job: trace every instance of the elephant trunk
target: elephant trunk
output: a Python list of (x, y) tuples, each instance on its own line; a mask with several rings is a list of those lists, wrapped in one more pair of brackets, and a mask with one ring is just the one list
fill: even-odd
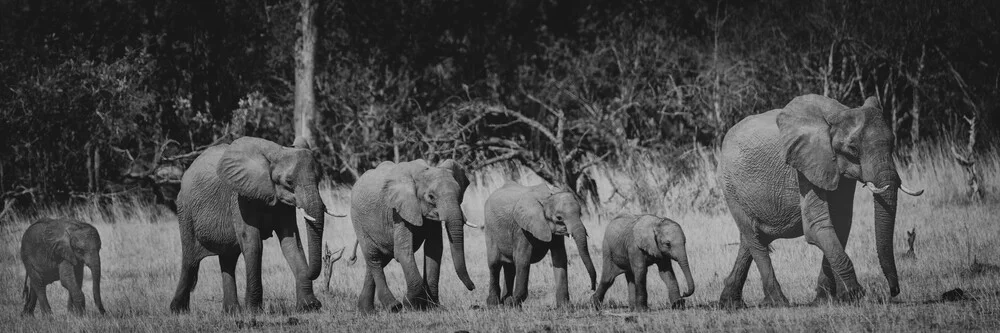
[(591, 290), (596, 290), (596, 271), (589, 251), (588, 242), (588, 236), (585, 228), (580, 228), (575, 228), (571, 234), (576, 244), (580, 256), (588, 272), (591, 283)]
[(457, 274), (459, 278), (470, 291), (475, 289), (475, 284), (471, 279), (467, 269), (465, 256), (464, 243), (464, 217), (447, 220), (446, 225), (447, 231), (451, 245), (451, 250), (452, 260)]
[(105, 314), (105, 310), (102, 299), (100, 286), (101, 280), (101, 262), (99, 254), (96, 251), (89, 255), (86, 260), (86, 264), (89, 268), (91, 270), (93, 290), (93, 296), (95, 305), (101, 314)]
[(686, 292), (681, 296), (686, 297), (691, 296), (695, 290), (695, 286), (692, 274), (690, 270), (689, 264), (688, 257), (685, 250), (681, 248), (680, 255), (675, 258), (678, 263), (685, 277), (687, 288)]
[(322, 239), (325, 223), (325, 215), (326, 209), (321, 199), (318, 188), (315, 184), (300, 187), (295, 190), (295, 194), (298, 207), (303, 209), (306, 215), (306, 233), (308, 245), (308, 251), (307, 255), (308, 263), (307, 279), (311, 280), (315, 280), (320, 274), (322, 267), (322, 255), (321, 251), (322, 243)]
[(873, 195), (876, 245), (877, 254), (881, 268), (888, 282), (891, 296), (896, 296), (900, 291), (896, 266), (893, 250), (894, 232), (897, 204), (898, 187), (901, 183), (897, 172), (891, 169), (878, 172), (875, 183), (883, 187), (888, 187), (887, 191)]

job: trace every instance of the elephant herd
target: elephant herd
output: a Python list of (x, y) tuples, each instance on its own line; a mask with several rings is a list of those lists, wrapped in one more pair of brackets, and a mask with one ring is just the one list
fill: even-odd
[[(898, 190), (915, 197), (923, 193), (903, 187), (893, 161), (893, 134), (874, 97), (851, 109), (832, 99), (816, 95), (797, 96), (785, 107), (744, 118), (727, 132), (720, 151), (718, 177), (727, 204), (740, 233), (740, 245), (732, 271), (725, 280), (720, 306), (743, 307), (742, 290), (752, 261), (760, 271), (766, 305), (787, 305), (770, 261), (768, 246), (775, 239), (800, 237), (823, 250), (815, 300), (853, 301), (865, 296), (850, 259), (844, 251), (852, 222), (855, 183), (859, 182), (873, 193), (876, 247), (879, 261), (893, 297), (900, 291), (892, 248)], [(223, 311), (262, 310), (263, 288), (261, 281), (262, 240), (276, 235), (296, 282), (296, 308), (303, 311), (320, 309), (311, 281), (320, 275), (322, 238), (327, 212), (317, 186), (324, 175), (307, 142), (300, 138), (289, 148), (261, 138), (246, 137), (205, 150), (184, 173), (176, 203), (182, 248), (179, 281), (169, 308), (175, 313), (188, 311), (201, 259), (217, 255), (222, 271)], [(602, 273), (599, 282), (588, 244), (588, 231), (581, 219), (581, 200), (571, 192), (508, 182), (485, 200), (483, 228), (489, 274), (487, 306), (519, 306), (527, 297), (530, 266), (550, 254), (554, 277), (556, 307), (570, 307), (565, 239), (570, 236), (588, 273), (593, 294), (590, 304), (598, 310), (615, 277), (625, 274), (632, 309), (647, 309), (646, 270), (654, 264), (668, 291), (668, 304), (679, 309), (695, 290), (684, 231), (676, 221), (651, 215), (619, 215), (605, 227), (602, 253)], [(417, 160), (398, 163), (384, 162), (362, 174), (352, 188), (351, 217), (366, 269), (356, 308), (362, 312), (374, 312), (376, 292), (381, 306), (391, 311), (429, 308), (440, 304), (439, 286), (444, 227), (455, 271), (468, 291), (476, 287), (469, 275), (465, 253), (465, 228), (468, 224), (460, 206), (470, 181), (462, 164), (450, 159), (434, 165)], [(26, 270), (24, 314), (31, 314), (37, 302), (44, 312), (50, 312), (44, 286), (58, 280), (70, 291), (69, 310), (83, 313), (82, 266), (92, 269), (95, 304), (104, 313), (100, 292), (100, 237), (91, 225), (70, 219), (42, 219), (25, 230), (20, 253)], [(407, 292), (400, 302), (390, 291), (384, 268), (393, 259), (402, 266)], [(236, 261), (242, 254), (246, 267), (244, 307), (238, 301), (235, 276)], [(307, 252), (303, 249), (296, 221), (300, 214), (306, 221)], [(682, 294), (672, 263), (676, 261), (685, 279), (686, 290)], [(422, 273), (413, 254), (422, 247), (424, 256)]]

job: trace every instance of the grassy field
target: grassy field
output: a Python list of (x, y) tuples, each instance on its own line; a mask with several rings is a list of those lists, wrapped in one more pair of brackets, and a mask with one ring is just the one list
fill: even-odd
[[(605, 224), (616, 213), (652, 212), (675, 219), (684, 227), (697, 289), (685, 311), (670, 310), (666, 302), (666, 289), (658, 279), (650, 278), (650, 312), (628, 315), (624, 278), (609, 291), (605, 313), (597, 313), (587, 306), (591, 293), (584, 268), (571, 244), (570, 295), (576, 306), (573, 311), (555, 311), (552, 272), (547, 258), (531, 271), (529, 298), (521, 310), (478, 308), (484, 304), (488, 280), (482, 231), (467, 228), (467, 255), (476, 290), (467, 292), (454, 273), (447, 254), (442, 281), (442, 308), (425, 312), (381, 313), (369, 317), (353, 310), (365, 268), (359, 263), (336, 262), (329, 291), (316, 283), (323, 310), (312, 313), (295, 313), (292, 276), (274, 238), (265, 241), (264, 264), (265, 314), (222, 315), (219, 264), (213, 256), (202, 261), (198, 287), (193, 294), (191, 314), (171, 315), (168, 306), (178, 279), (180, 244), (175, 216), (163, 209), (127, 200), (102, 208), (85, 205), (73, 207), (52, 206), (29, 212), (17, 212), (0, 226), (0, 325), (5, 332), (51, 332), (162, 331), (173, 332), (253, 330), (354, 331), (615, 331), (772, 331), (878, 331), (995, 330), (1000, 328), (1000, 272), (1000, 250), (993, 243), (1000, 238), (1000, 179), (1000, 158), (995, 150), (980, 157), (977, 165), (987, 197), (983, 202), (973, 202), (966, 197), (965, 174), (942, 146), (932, 145), (921, 149), (909, 167), (901, 168), (901, 177), (911, 187), (928, 189), (923, 197), (900, 196), (895, 246), (898, 255), (905, 251), (905, 230), (917, 229), (916, 259), (897, 259), (902, 293), (890, 302), (879, 302), (876, 296), (856, 304), (809, 306), (822, 254), (801, 238), (775, 241), (772, 258), (783, 289), (795, 306), (784, 308), (755, 308), (763, 295), (756, 269), (752, 269), (744, 294), (750, 308), (730, 312), (713, 308), (734, 259), (739, 235), (715, 188), (713, 171), (707, 166), (681, 176), (656, 158), (636, 158), (623, 168), (593, 170), (603, 204), (599, 212), (591, 209), (585, 221), (591, 236), (591, 252), (599, 255)], [(18, 255), (22, 231), (38, 216), (71, 215), (93, 223), (102, 234), (104, 270), (103, 293), (108, 315), (98, 316), (91, 300), (89, 272), (85, 281), (88, 316), (79, 317), (66, 314), (66, 291), (55, 283), (48, 288), (54, 316), (20, 317), (24, 271)], [(860, 280), (871, 295), (885, 294), (885, 281), (879, 269), (874, 249), (871, 194), (859, 187), (855, 207), (855, 221), (847, 251), (854, 261)], [(482, 204), (488, 194), (502, 184), (508, 172), (492, 168), (476, 175), (478, 185), (467, 191), (464, 210), (470, 222), (482, 223)], [(349, 246), (355, 237), (349, 219), (329, 218), (324, 238), (335, 247)], [(332, 211), (348, 212), (349, 190), (327, 187), (327, 203)], [(386, 269), (396, 297), (403, 295), (403, 276), (395, 262)], [(940, 302), (943, 291), (961, 287), (973, 300)], [(542, 182), (528, 172), (519, 172), (519, 181), (530, 184)], [(708, 154), (692, 151), (697, 164), (710, 165)], [(241, 260), (237, 280), (242, 303), (244, 284)]]

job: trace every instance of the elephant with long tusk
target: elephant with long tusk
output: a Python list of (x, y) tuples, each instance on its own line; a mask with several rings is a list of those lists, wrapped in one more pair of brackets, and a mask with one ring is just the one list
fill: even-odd
[(808, 242), (820, 248), (824, 253), (816, 289), (816, 302), (831, 299), (854, 300), (864, 296), (865, 292), (859, 283), (851, 260), (844, 251), (852, 223), (854, 193), (858, 181), (873, 194), (876, 248), (879, 261), (891, 296), (898, 295), (900, 289), (892, 247), (897, 205), (897, 192), (919, 197), (924, 190), (911, 190), (902, 184), (893, 159), (895, 149), (893, 132), (884, 119), (877, 98), (868, 98), (861, 107), (849, 108), (835, 100), (820, 95), (806, 95), (795, 98), (782, 108), (747, 117), (732, 127), (725, 136), (719, 160), (719, 178), (731, 213), (741, 233), (739, 251), (720, 297), (721, 304), (728, 306), (743, 306), (742, 292), (751, 262), (755, 262), (760, 273), (764, 291), (764, 305), (787, 305), (788, 301), (776, 279), (767, 247), (774, 239), (804, 236)]
[[(316, 310), (322, 306), (314, 294), (312, 281), (319, 276), (321, 269), (321, 243), (324, 226), (324, 214), (327, 210), (320, 197), (318, 183), (322, 177), (321, 171), (306, 140), (297, 138), (293, 147), (285, 147), (267, 140), (251, 137), (242, 137), (230, 143), (207, 148), (184, 173), (177, 201), (182, 254), (180, 278), (170, 308), (174, 312), (188, 312), (190, 304), (190, 295), (196, 285), (200, 261), (207, 256), (218, 256), (223, 279), (222, 288), (223, 308), (227, 313), (241, 310), (237, 297), (235, 273), (238, 258), (243, 255), (246, 267), (246, 306), (253, 311), (261, 311), (263, 292), (261, 273), (262, 240), (277, 235), (282, 251), (292, 271), (295, 283), (296, 307), (300, 310)], [(296, 219), (296, 210), (306, 219), (306, 237), (309, 252), (303, 251)]]

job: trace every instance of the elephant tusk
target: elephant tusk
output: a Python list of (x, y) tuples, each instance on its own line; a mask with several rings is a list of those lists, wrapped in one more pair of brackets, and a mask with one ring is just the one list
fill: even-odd
[(904, 185), (900, 184), (899, 189), (903, 192), (911, 196), (919, 196), (923, 194), (924, 193), (923, 189), (916, 191), (906, 188)]
[(465, 223), (466, 227), (467, 226), (478, 229), (482, 229), (484, 227), (474, 224), (471, 223), (467, 221)]
[(879, 188), (873, 183), (869, 181), (864, 184), (864, 187), (868, 188), (873, 194), (880, 194), (884, 192), (888, 189), (889, 185), (886, 185), (880, 188)]
[(296, 209), (301, 212), (302, 216), (303, 214), (304, 219), (310, 222), (315, 222), (316, 220), (317, 219), (309, 215), (306, 212), (303, 208), (300, 207)]
[(328, 211), (327, 209), (326, 214), (331, 216), (334, 217), (340, 218), (347, 217), (347, 214), (342, 214), (344, 215), (338, 214), (336, 214), (329, 210)]

